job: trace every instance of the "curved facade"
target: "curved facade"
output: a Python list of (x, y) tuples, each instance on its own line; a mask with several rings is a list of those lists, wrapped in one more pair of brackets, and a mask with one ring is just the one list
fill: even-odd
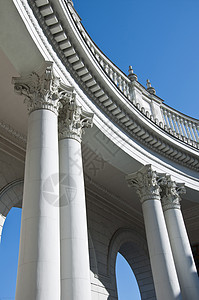
[(1, 48), (0, 57), (2, 64), (0, 127), (1, 138), (0, 209), (2, 226), (9, 211), (13, 206), (22, 207), (22, 218), (16, 300), (34, 299), (41, 300), (67, 299), (74, 300), (117, 299), (117, 290), (115, 276), (115, 262), (118, 251), (124, 256), (132, 268), (138, 283), (142, 299), (198, 299), (199, 291), (198, 276), (191, 249), (199, 244), (197, 231), (199, 223), (198, 213), (199, 207), (199, 121), (185, 115), (166, 105), (156, 94), (154, 89), (148, 81), (146, 90), (139, 82), (131, 67), (127, 76), (105, 56), (88, 35), (71, 1), (25, 0), (1, 1), (0, 9), (5, 12), (0, 20), (1, 36)]

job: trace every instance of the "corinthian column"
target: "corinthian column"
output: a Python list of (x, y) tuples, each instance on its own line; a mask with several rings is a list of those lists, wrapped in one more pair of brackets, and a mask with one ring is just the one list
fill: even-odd
[(183, 300), (195, 300), (199, 299), (199, 282), (195, 264), (194, 261), (184, 222), (180, 207), (180, 194), (185, 193), (185, 189), (184, 184), (177, 184), (173, 181), (172, 181), (170, 176), (167, 176), (167, 180), (166, 184), (163, 188), (163, 193), (162, 204), (167, 227), (176, 268), (178, 276), (182, 294)]
[(87, 222), (85, 198), (85, 192), (82, 163), (81, 142), (83, 127), (90, 127), (92, 124), (92, 119), (93, 115), (82, 110), (81, 106), (78, 106), (75, 99), (75, 96), (72, 92), (67, 94), (65, 98), (62, 102), (63, 107), (60, 114), (59, 123), (60, 179), (60, 206), (61, 236), (61, 300), (91, 300), (90, 268), (89, 261), (88, 243)]
[(159, 181), (163, 180), (162, 177), (152, 170), (151, 165), (147, 165), (137, 172), (127, 176), (127, 181), (130, 186), (135, 187), (140, 198), (142, 205), (146, 234), (149, 252), (152, 271), (157, 299), (160, 300), (172, 300), (181, 299), (181, 294), (172, 254), (168, 235), (160, 200), (160, 190)]
[(58, 178), (58, 136), (57, 115), (59, 106), (60, 90), (60, 86), (59, 79), (54, 76), (52, 68), (52, 63), (48, 62), (42, 70), (38, 73), (32, 73), (25, 77), (13, 78), (16, 92), (25, 97), (25, 101), (28, 106), (29, 115), (28, 124), (28, 133), (26, 157), (22, 214), (20, 242), (18, 270), (16, 292), (16, 300), (56, 300), (60, 299), (60, 247), (59, 224), (59, 209), (57, 203), (59, 197)]

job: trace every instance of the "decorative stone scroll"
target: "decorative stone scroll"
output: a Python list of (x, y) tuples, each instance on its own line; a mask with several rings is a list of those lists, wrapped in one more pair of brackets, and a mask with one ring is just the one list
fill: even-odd
[(44, 109), (50, 110), (57, 114), (60, 107), (60, 103), (59, 101), (62, 96), (63, 98), (63, 93), (65, 93), (65, 89), (61, 85), (60, 79), (54, 75), (53, 68), (53, 62), (45, 62), (44, 66), (37, 72), (33, 72), (25, 76), (19, 77), (13, 77), (12, 82), (14, 85), (15, 92), (20, 95), (26, 96), (24, 102), (27, 103), (27, 107), (30, 114), (33, 110)]
[(77, 105), (76, 99), (76, 95), (74, 93), (69, 97), (65, 97), (61, 99), (62, 108), (61, 108), (59, 116), (59, 138), (61, 139), (70, 138), (75, 139), (80, 142), (81, 142), (82, 138), (82, 134), (84, 133), (84, 128), (87, 128), (92, 127), (93, 123), (93, 113), (90, 113), (83, 110), (81, 106)]
[(180, 200), (181, 202), (180, 194), (184, 194), (186, 193), (185, 184), (183, 183), (176, 183), (176, 182), (171, 180), (171, 176), (169, 175), (167, 176), (166, 177), (166, 184), (163, 184), (162, 191), (162, 206), (164, 211), (168, 210), (169, 209), (180, 209)]
[(147, 165), (135, 173), (133, 173), (127, 176), (126, 179), (130, 187), (135, 187), (137, 190), (137, 192), (140, 197), (141, 203), (142, 203), (147, 200), (152, 200), (158, 198), (160, 198), (160, 192), (161, 190), (160, 185), (161, 181), (163, 183), (165, 179), (165, 174), (160, 174), (155, 171), (152, 170), (152, 166), (151, 165)]

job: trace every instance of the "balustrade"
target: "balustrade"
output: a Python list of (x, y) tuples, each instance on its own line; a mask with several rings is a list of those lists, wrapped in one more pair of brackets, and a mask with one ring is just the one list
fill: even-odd
[[(162, 103), (160, 105), (162, 113), (163, 119), (163, 125), (162, 120), (158, 120), (157, 124), (161, 122), (162, 127), (166, 129), (170, 133), (174, 135), (182, 140), (196, 142), (194, 143), (199, 143), (199, 121), (184, 115), (166, 105)], [(129, 99), (131, 99), (130, 82), (132, 81), (110, 61), (97, 47), (81, 25), (79, 29), (83, 35), (88, 46), (89, 47), (99, 63), (109, 77), (115, 84), (122, 93)], [(151, 115), (151, 120), (152, 119), (156, 117)]]
[(166, 128), (171, 130), (172, 134), (176, 135), (176, 134), (180, 136), (182, 138), (186, 138), (191, 141), (198, 142), (199, 142), (199, 121), (197, 120), (184, 115), (165, 105), (166, 104), (162, 104), (161, 109), (163, 117), (164, 123), (165, 121), (164, 125), (166, 125)]

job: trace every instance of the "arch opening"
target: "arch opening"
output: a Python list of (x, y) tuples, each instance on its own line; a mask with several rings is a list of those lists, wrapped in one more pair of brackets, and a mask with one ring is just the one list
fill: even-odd
[(116, 260), (116, 282), (117, 286), (118, 300), (124, 300), (122, 299), (129, 300), (141, 300), (141, 297), (137, 281), (132, 269), (127, 261), (123, 255), (118, 252)]
[(21, 215), (21, 209), (19, 208), (13, 207), (7, 215), (3, 228), (2, 232), (2, 236), (0, 246), (0, 262), (2, 273), (0, 281), (0, 299), (7, 299), (14, 300), (15, 298), (16, 283), (17, 273), (18, 262), (19, 246), (20, 237)]
[[(134, 228), (134, 230), (127, 228), (121, 228), (117, 230), (113, 236), (109, 245), (108, 264), (108, 269), (113, 285), (115, 285), (115, 289), (117, 292), (116, 271), (116, 259), (119, 252), (124, 258), (125, 258), (134, 274), (139, 288), (140, 295), (140, 299), (145, 300), (151, 299), (155, 300), (156, 298), (154, 285), (149, 256), (146, 241), (137, 228)], [(129, 299), (133, 299), (133, 294)], [(121, 297), (124, 298), (119, 300), (127, 299), (125, 297)]]

